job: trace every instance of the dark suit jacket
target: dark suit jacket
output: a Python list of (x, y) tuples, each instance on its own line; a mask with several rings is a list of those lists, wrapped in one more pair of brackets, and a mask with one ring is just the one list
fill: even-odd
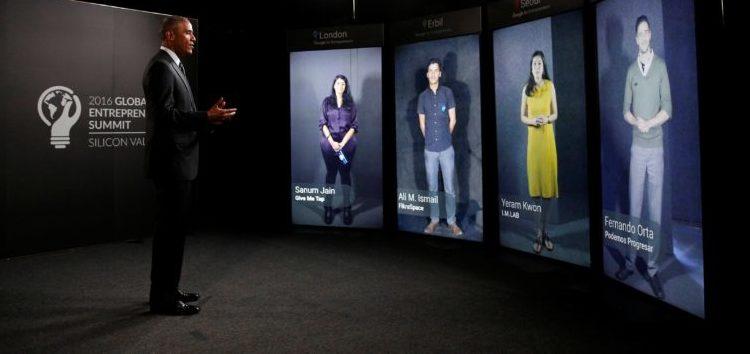
[(142, 83), (146, 101), (146, 174), (148, 178), (174, 180), (193, 180), (197, 176), (199, 157), (199, 133), (207, 124), (207, 111), (197, 111), (192, 92), (187, 78), (166, 51), (159, 50), (150, 61), (144, 74)]

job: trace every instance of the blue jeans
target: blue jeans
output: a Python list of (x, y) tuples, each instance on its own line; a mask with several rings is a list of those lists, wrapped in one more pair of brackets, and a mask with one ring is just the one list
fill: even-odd
[[(438, 172), (442, 170), (447, 218), (448, 224), (455, 224), (456, 221), (455, 214), (456, 207), (454, 182), (455, 184), (455, 155), (453, 147), (452, 146), (440, 152), (424, 151), (428, 188), (430, 192), (438, 192)], [(439, 221), (439, 205), (431, 204), (431, 222), (435, 223)]]
[[(635, 218), (641, 219), (644, 200), (644, 192), (647, 192), (648, 198), (647, 202), (649, 214), (648, 220), (660, 226), (661, 221), (664, 168), (664, 147), (654, 148), (645, 148), (633, 145), (631, 149), (629, 189), (630, 205), (630, 215)], [(661, 240), (656, 237), (653, 241), (653, 252), (649, 254), (647, 262), (649, 276), (653, 276), (658, 270), (656, 262), (659, 254)], [(630, 269), (634, 269), (636, 250), (631, 247), (629, 255), (626, 259), (626, 266)]]

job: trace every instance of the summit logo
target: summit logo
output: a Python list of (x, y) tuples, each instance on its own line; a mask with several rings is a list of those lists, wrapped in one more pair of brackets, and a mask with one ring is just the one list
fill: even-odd
[(64, 86), (54, 86), (43, 91), (38, 100), (37, 109), (40, 118), (50, 129), (50, 144), (57, 149), (65, 149), (70, 143), (70, 129), (78, 122), (83, 108), (79, 98), (71, 89)]

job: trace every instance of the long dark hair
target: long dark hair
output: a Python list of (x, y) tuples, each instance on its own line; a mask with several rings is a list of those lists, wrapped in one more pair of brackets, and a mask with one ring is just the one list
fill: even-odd
[(343, 100), (342, 107), (349, 107), (351, 108), (354, 104), (354, 102), (350, 92), (350, 86), (347, 78), (342, 74), (338, 74), (334, 79), (331, 86), (331, 95), (327, 97), (327, 104), (335, 107), (337, 106), (336, 93), (334, 87), (335, 84), (338, 79), (342, 79), (345, 84), (345, 90), (342, 95)]
[(544, 55), (542, 51), (536, 50), (530, 58), (529, 75), (528, 80), (526, 86), (525, 92), (526, 96), (530, 97), (533, 93), (536, 85), (533, 74), (533, 59), (538, 56), (541, 58), (543, 66), (542, 79), (550, 80), (547, 69), (545, 60)]

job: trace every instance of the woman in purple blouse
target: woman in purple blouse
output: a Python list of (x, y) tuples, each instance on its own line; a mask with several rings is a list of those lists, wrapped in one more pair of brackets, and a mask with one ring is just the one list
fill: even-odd
[[(332, 85), (331, 94), (322, 101), (322, 112), (318, 125), (322, 135), (320, 143), (322, 153), (326, 168), (326, 185), (335, 185), (337, 173), (340, 174), (344, 200), (343, 205), (343, 220), (345, 225), (350, 225), (352, 221), (350, 194), (351, 186), (351, 168), (356, 150), (357, 142), (355, 135), (358, 131), (358, 126), (356, 106), (351, 96), (348, 80), (344, 75), (339, 74), (335, 78)], [(326, 198), (326, 204), (324, 208), (324, 222), (329, 225), (333, 219), (333, 210), (331, 206), (331, 198)], [(343, 154), (343, 159), (338, 155)]]

